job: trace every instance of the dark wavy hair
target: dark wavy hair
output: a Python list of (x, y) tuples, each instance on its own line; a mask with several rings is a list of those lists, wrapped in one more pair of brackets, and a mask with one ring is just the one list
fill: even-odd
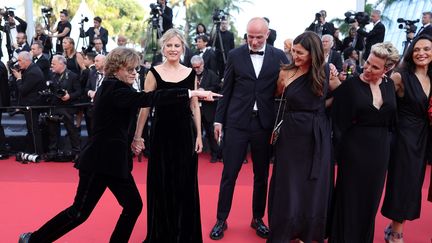
[(198, 27), (201, 26), (203, 27), (203, 34), (206, 34), (207, 33), (206, 26), (202, 23), (198, 23), (196, 27), (196, 33), (197, 35), (200, 34), (198, 30)]
[[(311, 59), (311, 64), (310, 68), (307, 73), (307, 78), (312, 81), (311, 88), (313, 92), (316, 96), (323, 96), (324, 83), (326, 79), (325, 68), (325, 63), (324, 52), (321, 40), (319, 36), (315, 33), (311, 31), (305, 31), (305, 32), (296, 37), (293, 42), (293, 45), (299, 44), (308, 51)], [(296, 68), (294, 61), (292, 64), (286, 65), (282, 65), (281, 68), (283, 70), (287, 70), (291, 69)]]
[[(399, 70), (406, 70), (414, 73), (416, 68), (416, 66), (413, 59), (414, 48), (416, 44), (419, 40), (428, 40), (432, 43), (432, 36), (424, 34), (419, 36), (415, 38), (409, 46), (403, 57), (403, 61), (398, 69)], [(432, 62), (430, 62), (428, 68), (428, 74), (431, 75), (432, 73)]]

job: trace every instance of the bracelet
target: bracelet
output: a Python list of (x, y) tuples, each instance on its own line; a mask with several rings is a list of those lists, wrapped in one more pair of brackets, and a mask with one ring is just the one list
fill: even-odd
[(144, 139), (140, 137), (138, 138), (134, 137), (133, 140), (139, 142), (137, 141), (141, 142), (144, 142)]

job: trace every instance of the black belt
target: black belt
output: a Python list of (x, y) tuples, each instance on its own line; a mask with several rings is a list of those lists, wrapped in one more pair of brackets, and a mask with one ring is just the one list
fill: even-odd
[(252, 113), (252, 117), (257, 117), (258, 115), (258, 110), (253, 110)]

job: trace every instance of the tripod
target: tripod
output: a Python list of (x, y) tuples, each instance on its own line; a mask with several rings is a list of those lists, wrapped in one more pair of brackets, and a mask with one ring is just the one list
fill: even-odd
[[(220, 29), (221, 20), (217, 20), (219, 21), (215, 21), (210, 32), (211, 34), (211, 39), (213, 40), (212, 45), (212, 49), (215, 50), (216, 38), (219, 40), (220, 50), (222, 53), (223, 60), (224, 66), (226, 63), (226, 59), (225, 50), (221, 36)], [(216, 29), (214, 32), (213, 30), (216, 28)]]
[(145, 43), (143, 47), (143, 51), (142, 51), (144, 55), (145, 56), (148, 50), (149, 45), (150, 46), (152, 51), (152, 64), (154, 64), (157, 60), (156, 61), (157, 45), (157, 39), (159, 39), (162, 35), (161, 31), (159, 27), (159, 17), (158, 15), (154, 15), (148, 20), (148, 24), (149, 23), (147, 28), (146, 33), (147, 34)]
[(88, 45), (84, 29), (84, 22), (83, 19), (80, 23), (80, 33), (79, 38), (76, 44), (75, 49), (77, 49), (79, 45), (81, 39), (82, 43), (82, 48), (81, 48), (83, 52), (89, 51), (90, 48), (90, 51), (92, 47), (88, 46)]

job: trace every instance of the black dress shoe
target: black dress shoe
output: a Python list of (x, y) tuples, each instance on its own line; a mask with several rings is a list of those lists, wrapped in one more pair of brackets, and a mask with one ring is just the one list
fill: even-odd
[(18, 243), (28, 243), (30, 239), (31, 235), (31, 233), (29, 232), (27, 233), (23, 233), (20, 235)]
[(262, 238), (266, 239), (267, 238), (268, 238), (269, 233), (269, 229), (264, 223), (262, 220), (263, 219), (256, 218), (254, 219), (253, 219), (251, 223), (251, 227), (256, 230), (256, 234)]
[(216, 163), (218, 161), (217, 157), (213, 157), (213, 155), (210, 160), (210, 163)]
[(4, 160), (9, 158), (9, 155), (7, 154), (0, 154), (0, 160)]
[(222, 220), (217, 220), (217, 221), (212, 230), (210, 233), (210, 238), (214, 240), (218, 240), (223, 238), (224, 236), (224, 232), (227, 228), (227, 224), (226, 221)]

